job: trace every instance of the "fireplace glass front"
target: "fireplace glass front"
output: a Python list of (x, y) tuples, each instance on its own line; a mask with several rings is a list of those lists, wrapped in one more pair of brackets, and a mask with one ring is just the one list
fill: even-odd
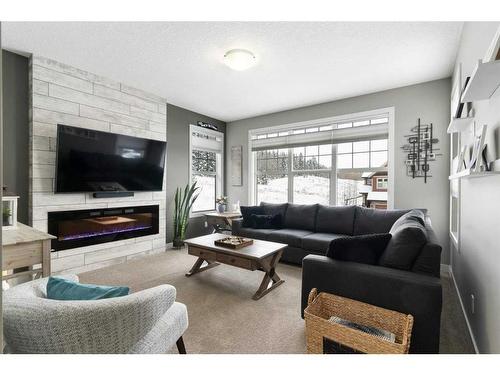
[(151, 206), (128, 207), (54, 212), (48, 212), (48, 232), (58, 238), (52, 240), (52, 248), (56, 251), (114, 241), (155, 234), (159, 232), (159, 205), (153, 205)]

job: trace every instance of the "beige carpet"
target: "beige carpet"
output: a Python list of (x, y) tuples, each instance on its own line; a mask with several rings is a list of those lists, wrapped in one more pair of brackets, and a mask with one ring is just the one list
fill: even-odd
[[(79, 275), (82, 282), (112, 285), (128, 285), (135, 291), (161, 284), (171, 284), (177, 288), (177, 300), (187, 305), (189, 317), (189, 327), (184, 339), (188, 353), (305, 353), (304, 322), (300, 316), (301, 268), (296, 266), (279, 264), (276, 271), (286, 282), (256, 302), (251, 298), (261, 282), (263, 273), (257, 271), (253, 272), (224, 265), (216, 267), (188, 278), (184, 276), (195, 261), (195, 257), (188, 255), (185, 250), (168, 250), (164, 253), (140, 258), (121, 264), (85, 273)], [(449, 279), (443, 279), (445, 308), (443, 309), (441, 353), (467, 353), (474, 352), (472, 346), (456, 296)]]

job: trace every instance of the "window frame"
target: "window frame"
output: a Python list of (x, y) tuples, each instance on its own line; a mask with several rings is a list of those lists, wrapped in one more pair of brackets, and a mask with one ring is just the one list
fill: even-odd
[(388, 184), (388, 179), (387, 177), (377, 176), (375, 178), (376, 181), (375, 182), (376, 185), (375, 190), (379, 191), (380, 190), (387, 190)]
[[(387, 209), (394, 208), (394, 187), (395, 149), (394, 145), (395, 133), (394, 125), (395, 111), (394, 107), (388, 107), (379, 109), (314, 120), (248, 130), (248, 158), (249, 162), (248, 171), (248, 179), (249, 183), (248, 196), (249, 205), (258, 203), (256, 171), (257, 161), (257, 152), (252, 151), (252, 141), (258, 139), (258, 135), (266, 133), (293, 133), (293, 129), (308, 127), (324, 127), (331, 123), (341, 123), (356, 122), (358, 118), (369, 117), (378, 117), (386, 115), (388, 119), (387, 152), (388, 165), (387, 168), (383, 167), (357, 168), (346, 168), (350, 170), (376, 171), (387, 170), (388, 174), (388, 187), (387, 185), (388, 196)], [(293, 179), (296, 174), (313, 173), (330, 173), (330, 180), (329, 199), (330, 205), (337, 205), (337, 174), (338, 170), (347, 170), (344, 168), (337, 168), (337, 144), (332, 144), (332, 165), (330, 169), (294, 170), (293, 165), (293, 151), (295, 147), (303, 147), (291, 145), (287, 147), (288, 151), (288, 202), (293, 202)], [(371, 145), (368, 152), (369, 154), (369, 163), (371, 163)], [(372, 125), (363, 125), (368, 127)]]
[[(188, 171), (189, 175), (189, 186), (193, 183), (193, 161), (192, 157), (193, 151), (203, 151), (214, 152), (216, 155), (216, 170), (214, 174), (216, 176), (215, 193), (215, 198), (224, 195), (224, 176), (225, 158), (224, 160), (225, 144), (224, 133), (210, 129), (204, 128), (196, 125), (190, 124), (189, 129)], [(200, 147), (193, 145), (193, 131), (210, 137), (220, 138), (220, 148), (216, 149)], [(198, 211), (190, 211), (190, 218), (203, 216), (204, 214), (216, 212), (216, 205), (214, 200), (214, 209)]]

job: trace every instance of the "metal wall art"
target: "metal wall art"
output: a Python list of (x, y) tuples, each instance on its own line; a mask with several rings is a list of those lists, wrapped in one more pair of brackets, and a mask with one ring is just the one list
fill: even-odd
[(427, 183), (427, 179), (431, 177), (430, 170), (430, 166), (429, 162), (435, 161), (437, 156), (442, 156), (442, 154), (438, 153), (439, 149), (435, 146), (439, 143), (438, 139), (433, 137), (433, 124), (421, 124), (421, 120), (419, 118), (416, 126), (411, 129), (411, 133), (405, 136), (407, 143), (401, 147), (406, 155), (405, 163), (407, 176), (414, 178), (423, 178), (425, 183)]

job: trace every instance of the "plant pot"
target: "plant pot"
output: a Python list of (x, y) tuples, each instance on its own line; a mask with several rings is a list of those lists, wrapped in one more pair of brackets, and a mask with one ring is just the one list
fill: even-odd
[(217, 211), (220, 213), (224, 213), (226, 208), (226, 205), (222, 204), (218, 204), (217, 207)]
[(8, 215), (4, 214), (2, 216), (3, 222), (3, 226), (8, 226), (10, 221), (10, 218), (11, 216), (7, 214)]
[(174, 238), (173, 241), (173, 247), (178, 249), (184, 247), (184, 241), (179, 238)]

